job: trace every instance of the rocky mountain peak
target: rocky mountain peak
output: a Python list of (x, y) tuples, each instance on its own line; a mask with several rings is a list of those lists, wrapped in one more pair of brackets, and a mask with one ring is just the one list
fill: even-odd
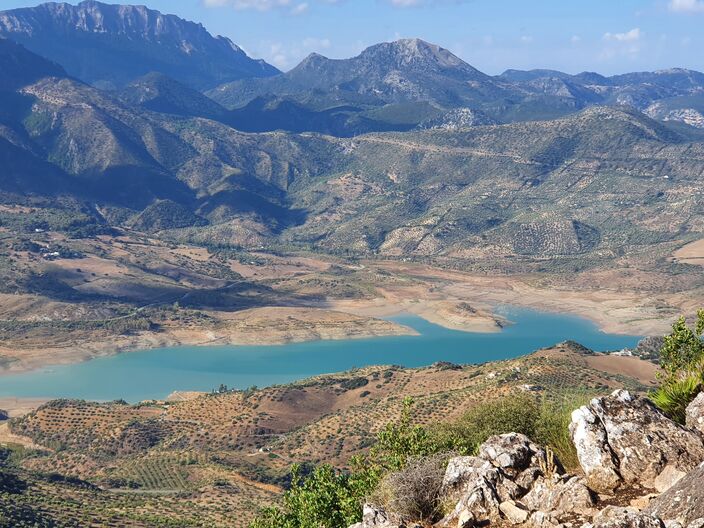
[(414, 38), (412, 39), (404, 39), (379, 44), (369, 47), (360, 54), (359, 59), (378, 61), (386, 66), (401, 69), (425, 69), (429, 71), (434, 71), (454, 69), (478, 74), (479, 72), (449, 51), (437, 45), (429, 43), (420, 39)]
[(120, 87), (151, 71), (158, 71), (198, 89), (241, 78), (274, 75), (279, 71), (262, 61), (253, 60), (228, 38), (212, 36), (201, 24), (182, 19), (175, 15), (164, 14), (141, 5), (113, 5), (91, 0), (86, 0), (75, 6), (67, 3), (47, 3), (31, 8), (22, 8), (0, 12), (0, 36), (8, 37), (22, 44), (30, 50), (63, 65), (70, 74), (90, 83), (110, 88)]

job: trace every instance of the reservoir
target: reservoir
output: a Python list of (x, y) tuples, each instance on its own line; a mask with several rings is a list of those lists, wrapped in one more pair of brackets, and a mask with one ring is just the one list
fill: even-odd
[(224, 384), (231, 388), (261, 387), (287, 383), (323, 373), (332, 373), (372, 365), (398, 365), (408, 367), (419, 367), (442, 361), (464, 364), (474, 364), (517, 357), (569, 339), (598, 351), (617, 350), (635, 345), (640, 337), (602, 333), (591, 321), (574, 316), (513, 308), (501, 308), (496, 312), (513, 322), (499, 333), (470, 333), (446, 329), (414, 316), (400, 316), (392, 319), (418, 331), (420, 336), (401, 336), (335, 341), (321, 341), (271, 346), (235, 346), (166, 348), (126, 353), (71, 365), (53, 366), (27, 373), (0, 376), (0, 397), (36, 397), (102, 400), (124, 399), (131, 403), (147, 399), (162, 399), (175, 390), (211, 391)]

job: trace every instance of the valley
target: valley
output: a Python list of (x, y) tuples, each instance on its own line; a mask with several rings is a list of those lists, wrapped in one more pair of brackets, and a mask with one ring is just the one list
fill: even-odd
[[(234, 32), (250, 15), (280, 22), (242, 32), (276, 58), (275, 67), (201, 24), (143, 6), (105, 4), (95, 0), (27, 6), (0, 11), (0, 528), (345, 528), (370, 513), (369, 501), (392, 505), (388, 478), (418, 466), (416, 479), (442, 456), (475, 456), (490, 436), (524, 430), (547, 448), (512, 480), (483, 459), (473, 457), (468, 473), (488, 478), (467, 501), (485, 500), (469, 520), (450, 519), (442, 528), (483, 526), (498, 481), (508, 483), (511, 501), (545, 487), (559, 490), (589, 476), (569, 428), (574, 410), (618, 389), (648, 400), (612, 395), (609, 406), (635, 402), (687, 440), (685, 408), (702, 389), (704, 272), (704, 73), (680, 67), (610, 75), (539, 69), (484, 73), (447, 49), (419, 38), (350, 45), (343, 59), (312, 52), (297, 64), (281, 65), (311, 46), (340, 52), (329, 39), (307, 38), (287, 52), (276, 40), (312, 15), (362, 4), (355, 2), (190, 2), (173, 9), (207, 9), (215, 26)], [(609, 26), (598, 38), (599, 62), (635, 57), (655, 31), (617, 33)], [(650, 500), (643, 489), (602, 496), (583, 488), (592, 507)], [(387, 11), (417, 17), (431, 2), (373, 2), (376, 14)], [(578, 517), (528, 520), (514, 502), (527, 528), (570, 528)], [(457, 500), (448, 499), (429, 516), (411, 514), (427, 528)], [(442, 2), (433, 17), (480, 3)], [(278, 507), (305, 512), (306, 521), (284, 522)], [(618, 450), (590, 429), (612, 465)], [(509, 519), (505, 502), (490, 525), (504, 528)], [(367, 519), (351, 528), (399, 528)], [(694, 3), (661, 3), (668, 16)], [(395, 454), (379, 463), (372, 460), (390, 443)], [(577, 49), (587, 33), (572, 36), (565, 54)], [(556, 452), (577, 481), (564, 478)], [(516, 458), (536, 450), (518, 443)], [(516, 35), (525, 50), (534, 37)], [(330, 479), (316, 496), (319, 476)], [(486, 37), (473, 53), (492, 45)]]

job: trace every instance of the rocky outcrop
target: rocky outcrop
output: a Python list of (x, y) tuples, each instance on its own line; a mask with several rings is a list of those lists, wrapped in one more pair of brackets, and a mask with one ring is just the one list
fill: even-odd
[(505, 520), (513, 524), (529, 523), (539, 526), (550, 526), (553, 520), (565, 515), (573, 516), (575, 512), (591, 512), (594, 506), (594, 497), (581, 478), (565, 475), (563, 467), (553, 454), (535, 444), (522, 434), (510, 433), (492, 437), (481, 446), (477, 457), (457, 457), (450, 460), (443, 484), (443, 494), (456, 500), (454, 510), (440, 522), (438, 526), (474, 526), (468, 523)]
[(686, 423), (687, 427), (698, 430), (704, 435), (704, 391), (686, 408)]
[(634, 508), (628, 508), (609, 506), (600, 512), (594, 517), (593, 522), (585, 527), (594, 528), (665, 528), (663, 521), (655, 516), (643, 513)]
[(652, 501), (646, 511), (663, 519), (676, 520), (685, 527), (697, 520), (704, 518), (704, 463), (675, 483), (673, 487)]
[(646, 399), (634, 396), (622, 389), (608, 397), (595, 399), (587, 406), (582, 407), (573, 413), (570, 431), (590, 487), (600, 492), (609, 492), (624, 484), (633, 485), (654, 489), (656, 480), (665, 470), (687, 472), (695, 468), (704, 458), (704, 441), (701, 435), (670, 420), (659, 411)]
[[(585, 476), (567, 474), (552, 452), (537, 445), (524, 435), (515, 433), (493, 436), (479, 448), (477, 456), (454, 457), (448, 463), (441, 489), (441, 502), (455, 505), (447, 516), (434, 526), (438, 528), (472, 528), (480, 526), (521, 526), (532, 528), (704, 528), (704, 436), (697, 430), (704, 397), (700, 396), (688, 409), (688, 427), (684, 427), (667, 418), (646, 399), (634, 396), (625, 391), (616, 391), (610, 396), (596, 399), (573, 413), (570, 430)], [(352, 528), (399, 528), (411, 526), (383, 511), (367, 506), (364, 511), (364, 522)]]

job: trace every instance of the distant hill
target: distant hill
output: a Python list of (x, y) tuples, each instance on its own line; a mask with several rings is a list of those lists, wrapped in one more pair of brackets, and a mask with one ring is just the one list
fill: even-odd
[(202, 25), (186, 21), (174, 15), (165, 15), (142, 6), (113, 5), (87, 0), (75, 6), (64, 3), (47, 3), (31, 8), (23, 8), (0, 12), (0, 36), (8, 37), (24, 45), (29, 49), (62, 65), (70, 75), (97, 86), (114, 89), (119, 88), (150, 72), (159, 72), (187, 85), (200, 90), (242, 78), (272, 76), (279, 71), (263, 61), (250, 59), (244, 51), (227, 38), (212, 36)]
[[(704, 92), (704, 74), (690, 70), (676, 69), (606, 77), (590, 72), (573, 75), (557, 71), (540, 69), (531, 71), (509, 70), (496, 77), (486, 75), (443, 48), (415, 38), (373, 45), (354, 58), (335, 60), (313, 53), (290, 72), (266, 78), (252, 78), (226, 83), (206, 93), (225, 107), (235, 109), (242, 114), (235, 124), (246, 130), (263, 130), (313, 131), (341, 136), (384, 130), (405, 131), (428, 120), (439, 119), (449, 112), (467, 110), (485, 117), (480, 120), (465, 120), (465, 125), (493, 122), (504, 123), (558, 118), (593, 105), (609, 104), (630, 106), (642, 111), (661, 100), (690, 96)], [(667, 113), (667, 119), (698, 127), (700, 120), (692, 110), (678, 108), (679, 112)], [(651, 111), (650, 115), (660, 116), (661, 112)], [(330, 113), (336, 114), (331, 123)]]
[[(162, 233), (170, 239), (202, 244), (277, 247), (282, 244), (314, 251), (392, 257), (486, 259), (489, 266), (499, 255), (532, 259), (577, 259), (584, 264), (614, 259), (623, 251), (639, 251), (679, 239), (698, 227), (690, 220), (704, 213), (699, 192), (704, 148), (700, 135), (656, 121), (631, 108), (594, 106), (558, 119), (497, 125), (490, 115), (468, 108), (443, 113), (431, 102), (389, 103), (377, 107), (345, 106), (314, 110), (290, 100), (265, 98), (229, 114), (197, 92), (163, 76), (150, 74), (119, 93), (107, 93), (64, 75), (59, 67), (6, 40), (0, 48), (2, 64), (33, 64), (2, 80), (8, 88), (0, 121), (0, 152), (6, 168), (0, 187), (5, 193), (59, 193), (97, 208), (110, 225)], [(271, 120), (254, 132), (285, 127), (274, 120), (278, 112), (340, 134), (358, 125), (360, 132), (392, 123), (406, 132), (360, 134), (350, 139), (306, 133), (245, 133), (231, 128), (239, 123), (257, 124), (256, 116), (270, 114)], [(438, 73), (456, 61), (440, 53)], [(460, 64), (460, 77), (476, 74)], [(412, 130), (415, 122), (424, 123), (425, 130)]]
[(450, 106), (495, 99), (506, 93), (492, 78), (478, 71), (445, 49), (418, 39), (406, 39), (371, 46), (355, 58), (338, 60), (330, 59), (318, 54), (312, 54), (291, 71), (268, 79), (249, 79), (226, 84), (211, 91), (209, 95), (224, 105), (232, 108), (242, 106), (254, 98), (271, 94), (291, 98), (310, 105), (316, 100), (318, 108), (340, 103), (378, 105), (411, 101), (423, 101)]
[(153, 72), (137, 79), (118, 92), (118, 97), (124, 102), (156, 112), (192, 117), (202, 117), (220, 121), (228, 119), (229, 112), (217, 103), (200, 92), (162, 74)]

